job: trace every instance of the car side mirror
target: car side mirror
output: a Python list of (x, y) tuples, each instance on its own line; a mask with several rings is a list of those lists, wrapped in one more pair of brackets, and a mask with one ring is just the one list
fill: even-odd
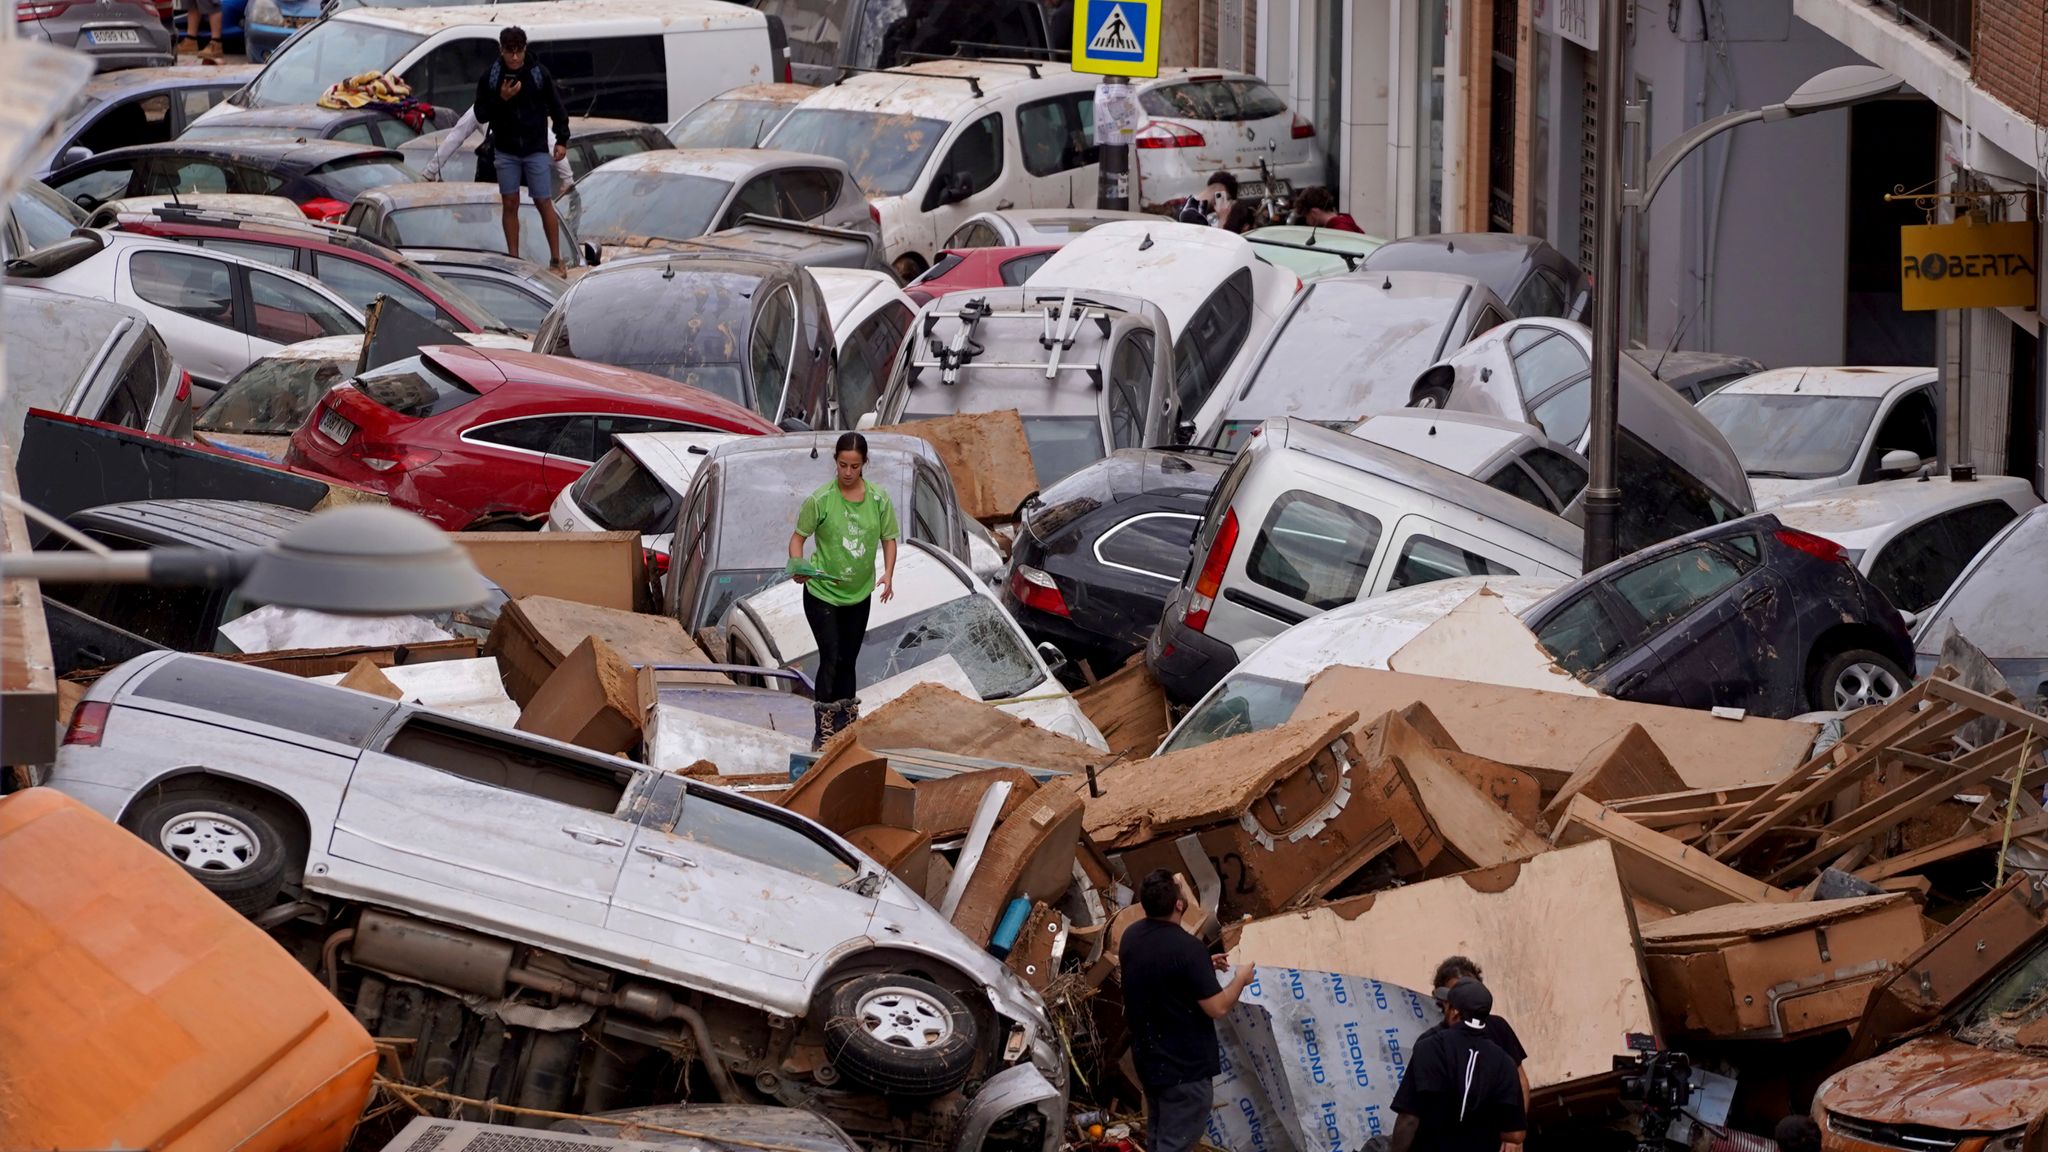
[(1896, 449), (1884, 453), (1880, 459), (1878, 471), (1882, 474), (1895, 474), (1904, 475), (1918, 470), (1923, 465), (1923, 459), (1916, 451), (1905, 449)]
[(1909, 633), (1918, 622), (1919, 618), (1918, 613), (1908, 610), (1901, 609), (1899, 613)]
[(878, 426), (878, 413), (873, 410), (863, 414), (856, 423), (856, 429), (862, 431), (871, 430)]
[(926, 210), (959, 202), (966, 199), (970, 194), (970, 182), (964, 174), (953, 173), (941, 175), (933, 184), (930, 193), (926, 196)]
[(800, 417), (792, 415), (784, 418), (778, 423), (778, 427), (784, 432), (793, 433), (799, 433), (811, 431), (810, 425)]
[(91, 158), (94, 154), (92, 150), (80, 145), (73, 145), (63, 150), (55, 167), (60, 168), (79, 163)]
[(1036, 645), (1036, 651), (1047, 667), (1049, 671), (1056, 672), (1063, 668), (1069, 663), (1068, 659), (1057, 645), (1050, 642), (1041, 642)]
[(1196, 432), (1196, 423), (1192, 420), (1180, 420), (1174, 426), (1174, 441), (1176, 445), (1184, 446), (1192, 443)]

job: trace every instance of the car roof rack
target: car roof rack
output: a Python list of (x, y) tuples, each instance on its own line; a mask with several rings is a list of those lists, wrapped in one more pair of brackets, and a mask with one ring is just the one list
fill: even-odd
[[(1060, 294), (1035, 296), (1027, 307), (1000, 311), (980, 295), (951, 310), (931, 308), (924, 313), (921, 332), (932, 359), (913, 358), (910, 364), (910, 383), (914, 384), (923, 367), (938, 367), (942, 385), (956, 385), (960, 370), (971, 365), (984, 368), (1041, 371), (1047, 381), (1055, 380), (1062, 370), (1084, 372), (1098, 391), (1104, 385), (1100, 364), (1062, 364), (1063, 355), (1071, 350), (1085, 323), (1092, 320), (1106, 341), (1112, 330), (1111, 312), (1121, 310), (1080, 296), (1071, 287)], [(986, 350), (973, 336), (981, 322), (990, 319), (1038, 319), (1042, 325), (1038, 343), (1047, 355), (1042, 362), (990, 362), (977, 360)], [(961, 322), (950, 343), (943, 342), (933, 335), (940, 318), (955, 318)]]
[[(955, 41), (955, 51), (949, 54), (925, 52), (906, 52), (899, 54), (902, 60), (909, 62), (972, 60), (979, 63), (1025, 67), (1031, 80), (1041, 79), (1040, 67), (1044, 64), (1066, 62), (1070, 57), (1070, 53), (1050, 48), (1038, 49), (1026, 47), (963, 41)], [(1045, 59), (1035, 59), (1023, 56), (977, 55), (963, 49), (988, 49), (1001, 53), (1046, 53)]]
[(360, 235), (356, 227), (332, 222), (290, 218), (240, 209), (171, 203), (157, 205), (136, 214), (151, 216), (174, 223), (271, 226), (285, 231), (298, 230), (317, 233), (324, 232), (350, 236)]
[[(884, 68), (865, 68), (841, 64), (838, 75), (831, 83), (836, 86), (852, 75), (878, 74), (904, 76), (909, 78), (965, 81), (970, 87), (975, 98), (982, 98), (986, 95), (977, 76), (948, 76), (913, 72), (902, 69)], [(950, 57), (935, 57), (932, 59), (953, 59)]]

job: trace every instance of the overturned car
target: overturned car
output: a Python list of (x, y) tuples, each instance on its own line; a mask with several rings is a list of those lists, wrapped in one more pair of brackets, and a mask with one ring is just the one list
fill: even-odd
[(49, 781), (159, 848), (300, 957), (377, 1037), (412, 1040), (398, 1050), (406, 1079), (476, 1099), (577, 1113), (686, 1100), (812, 1107), (870, 1146), (1049, 1152), (1059, 1142), (1066, 1103), (1066, 1071), (1042, 998), (969, 941), (909, 887), (826, 829), (797, 815), (705, 784), (545, 739), (209, 657), (157, 652), (122, 664), (97, 682), (77, 709)]

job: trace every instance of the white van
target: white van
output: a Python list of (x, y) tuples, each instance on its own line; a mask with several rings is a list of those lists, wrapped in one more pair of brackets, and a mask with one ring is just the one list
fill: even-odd
[(1242, 651), (1322, 612), (1384, 592), (1462, 576), (1580, 576), (1582, 535), (1577, 526), (1471, 477), (1307, 421), (1287, 418), (1262, 423), (1218, 482), (1191, 548), (1191, 563), (1164, 607), (1145, 659), (1171, 701), (1185, 705), (1200, 697), (1237, 663)]
[(474, 6), (349, 9), (313, 25), (286, 43), (249, 85), (195, 121), (200, 124), (226, 109), (314, 104), (332, 83), (369, 71), (397, 72), (423, 102), (461, 112), (473, 104), (478, 83), (498, 56), (497, 36), (507, 25), (520, 25), (528, 34), (531, 54), (555, 77), (571, 115), (668, 123), (727, 88), (779, 80), (768, 19), (755, 10), (717, 0), (611, 0), (602, 7), (577, 3), (539, 2)]

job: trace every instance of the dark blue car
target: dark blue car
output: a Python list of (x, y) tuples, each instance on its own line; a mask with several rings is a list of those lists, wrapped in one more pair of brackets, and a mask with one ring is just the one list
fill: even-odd
[(1846, 551), (1829, 540), (1785, 527), (1767, 513), (1706, 528), (1630, 555), (1580, 578), (1522, 615), (1550, 656), (1577, 678), (1611, 696), (1641, 702), (1694, 708), (1729, 707), (1783, 719), (1809, 711), (1850, 709), (1894, 700), (1911, 682), (1912, 644), (1900, 612), (1858, 572)]

